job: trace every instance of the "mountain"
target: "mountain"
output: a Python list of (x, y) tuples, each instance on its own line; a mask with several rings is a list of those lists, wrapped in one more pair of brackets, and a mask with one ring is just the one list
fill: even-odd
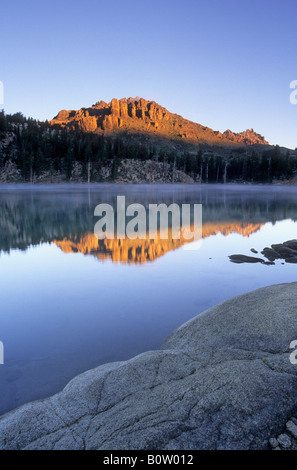
[(87, 182), (149, 183), (222, 183), (235, 182), (296, 184), (297, 174), (297, 152), (292, 150), (270, 145), (264, 138), (252, 129), (239, 133), (228, 130), (222, 133), (185, 119), (179, 115), (171, 113), (156, 103), (139, 98), (118, 100), (114, 99), (109, 103), (99, 102), (89, 108), (69, 111), (61, 110), (53, 120), (42, 122), (24, 116), (20, 113), (10, 115), (0, 112), (0, 183), (28, 181), (32, 183)]
[(269, 145), (265, 138), (251, 129), (238, 133), (227, 130), (223, 133), (216, 131), (197, 123), (188, 120), (176, 114), (171, 113), (165, 108), (153, 101), (148, 101), (142, 98), (130, 98), (113, 99), (108, 103), (100, 101), (90, 107), (77, 110), (61, 110), (49, 123), (54, 126), (65, 127), (72, 129), (79, 129), (85, 132), (91, 132), (109, 134), (123, 133), (126, 132), (134, 134), (146, 134), (150, 136), (161, 137), (172, 140), (197, 144), (208, 144), (218, 146), (268, 145)]
[[(162, 239), (149, 239), (149, 235), (144, 239), (138, 239), (132, 240), (128, 238), (119, 240), (115, 239), (108, 239), (98, 240), (92, 232), (89, 232), (80, 237), (74, 236), (66, 237), (62, 240), (55, 240), (51, 241), (65, 253), (79, 253), (93, 256), (101, 261), (106, 260), (111, 260), (116, 263), (120, 262), (124, 264), (142, 264), (153, 261), (163, 256), (168, 252), (179, 248), (189, 242), (183, 238), (177, 239), (173, 239), (169, 229), (169, 237)], [(260, 230), (264, 223), (253, 223), (237, 221), (238, 222), (229, 222), (205, 223), (202, 228), (202, 237), (205, 238), (220, 233), (224, 236), (234, 233), (247, 237)]]

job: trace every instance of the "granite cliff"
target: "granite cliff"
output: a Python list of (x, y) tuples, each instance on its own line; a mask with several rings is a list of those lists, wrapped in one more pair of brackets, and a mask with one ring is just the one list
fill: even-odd
[(153, 101), (149, 101), (142, 98), (130, 98), (113, 99), (108, 103), (100, 101), (90, 107), (77, 110), (61, 110), (53, 120), (49, 121), (51, 125), (56, 125), (73, 129), (80, 129), (85, 132), (112, 133), (116, 133), (120, 131), (126, 131), (130, 133), (142, 133), (168, 138), (174, 140), (188, 141), (191, 143), (231, 146), (254, 145), (269, 145), (265, 138), (251, 129), (238, 133), (227, 130), (223, 133), (193, 122), (170, 112), (165, 108)]

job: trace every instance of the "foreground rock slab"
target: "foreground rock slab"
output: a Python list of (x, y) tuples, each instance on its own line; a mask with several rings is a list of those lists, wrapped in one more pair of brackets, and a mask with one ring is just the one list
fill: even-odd
[(108, 364), (89, 371), (76, 377), (59, 393), (47, 399), (26, 404), (0, 418), (0, 449), (151, 449), (175, 450), (180, 449), (261, 449), (270, 448), (269, 439), (279, 436), (285, 429), (286, 424), (297, 409), (297, 366), (290, 362), (290, 343), (297, 338), (297, 283), (267, 287), (232, 299), (208, 310), (180, 327), (167, 338), (160, 351), (147, 352), (127, 361)]

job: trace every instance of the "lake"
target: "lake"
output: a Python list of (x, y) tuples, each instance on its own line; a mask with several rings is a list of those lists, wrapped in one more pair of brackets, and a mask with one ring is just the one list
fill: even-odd
[[(0, 186), (0, 338), (4, 346), (4, 364), (0, 366), (0, 415), (26, 402), (48, 396), (62, 389), (75, 375), (106, 362), (125, 360), (145, 351), (159, 348), (167, 335), (183, 323), (210, 307), (231, 297), (271, 284), (296, 281), (296, 266), (277, 259), (274, 265), (231, 263), (228, 256), (236, 253), (261, 257), (263, 247), (297, 238), (297, 187), (284, 186), (213, 185), (85, 185), (38, 186), (20, 185)], [(114, 204), (117, 195), (125, 195), (127, 204), (137, 202), (146, 205), (153, 203), (202, 204), (203, 217), (202, 240), (200, 249), (188, 249), (190, 244), (179, 243), (175, 240), (162, 240), (152, 243), (148, 240), (98, 240), (94, 235), (94, 208), (100, 203)], [(256, 250), (259, 254), (253, 255), (250, 249)]]

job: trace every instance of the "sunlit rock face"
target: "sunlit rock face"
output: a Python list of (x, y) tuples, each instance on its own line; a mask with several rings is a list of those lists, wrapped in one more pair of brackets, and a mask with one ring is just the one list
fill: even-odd
[[(108, 239), (98, 240), (93, 233), (87, 233), (81, 237), (74, 236), (60, 240), (53, 240), (53, 243), (57, 245), (64, 253), (79, 253), (87, 255), (91, 255), (101, 260), (110, 260), (127, 264), (141, 264), (154, 261), (169, 252), (191, 242), (181, 236), (180, 239), (174, 239), (170, 230), (167, 239), (158, 238), (149, 240), (148, 236), (144, 239), (138, 239), (132, 240), (128, 238), (122, 239)], [(226, 236), (232, 233), (237, 233), (248, 238), (253, 233), (257, 232), (265, 224), (259, 224), (243, 223), (239, 222), (234, 224), (226, 222), (227, 223), (213, 223), (205, 224), (202, 229), (202, 236), (205, 238), (220, 233)]]
[(115, 132), (119, 129), (134, 133), (143, 133), (156, 135), (167, 138), (195, 143), (206, 143), (214, 145), (226, 145), (230, 146), (247, 145), (269, 145), (265, 138), (251, 129), (238, 133), (227, 130), (223, 133), (201, 125), (183, 118), (182, 116), (172, 113), (154, 101), (150, 101), (140, 97), (132, 98), (112, 99), (108, 104), (101, 100), (88, 108), (82, 108), (79, 110), (61, 110), (55, 118), (49, 122), (53, 125), (57, 125), (74, 129), (80, 129), (86, 132), (91, 132), (108, 133)]

